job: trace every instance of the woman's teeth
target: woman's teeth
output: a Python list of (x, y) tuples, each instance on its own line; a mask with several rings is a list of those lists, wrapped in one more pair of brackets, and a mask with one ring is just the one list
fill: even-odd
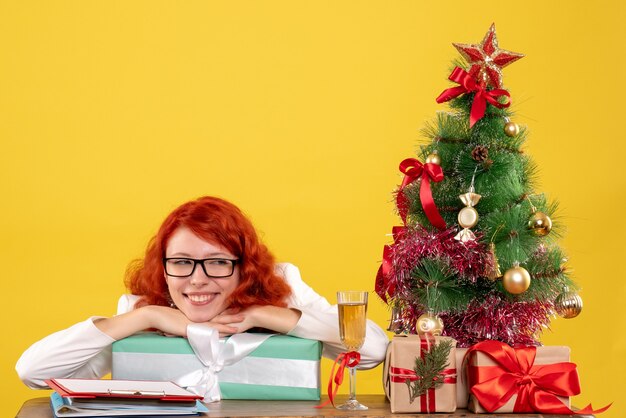
[(209, 295), (205, 294), (199, 295), (192, 295), (190, 294), (186, 296), (193, 302), (200, 303), (201, 303), (209, 301), (214, 295), (214, 294)]

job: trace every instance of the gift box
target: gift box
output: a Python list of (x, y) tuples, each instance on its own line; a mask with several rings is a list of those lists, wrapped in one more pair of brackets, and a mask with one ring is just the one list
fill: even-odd
[[(222, 399), (291, 400), (320, 400), (320, 374), (321, 342), (282, 335), (238, 334), (226, 340), (215, 341), (211, 362), (199, 358), (196, 346), (192, 347), (189, 340), (179, 337), (168, 337), (153, 333), (142, 333), (117, 341), (112, 345), (112, 378), (117, 379), (146, 380), (170, 380), (188, 388), (195, 387), (195, 392), (205, 396), (205, 402)], [(211, 385), (219, 386), (217, 397), (206, 395), (211, 389)]]
[(457, 408), (462, 409), (466, 409), (468, 405), (469, 398), (468, 379), (466, 372), (465, 374), (466, 369), (464, 366), (463, 362), (468, 349), (466, 348), (458, 348), (457, 346), (456, 351), (457, 379), (456, 387), (457, 397)]
[[(390, 403), (392, 413), (410, 412), (414, 413), (451, 412), (455, 411), (457, 398), (456, 387), (456, 360), (455, 353), (456, 341), (448, 337), (440, 337), (409, 335), (396, 335), (388, 346), (383, 376), (385, 391)], [(425, 365), (432, 365), (435, 358), (440, 359), (437, 373), (433, 375), (431, 367), (427, 367), (429, 371), (421, 375), (417, 372), (423, 372)], [(449, 343), (449, 351), (442, 350)], [(438, 387), (432, 388), (433, 384), (438, 382)], [(420, 362), (423, 367), (419, 368), (416, 362)]]
[(575, 364), (569, 362), (570, 352), (569, 346), (557, 346), (513, 348), (503, 343), (495, 341), (484, 341), (473, 346), (467, 350), (467, 376), (470, 395), (468, 409), (476, 413), (524, 413), (529, 412), (552, 413), (570, 413), (570, 397), (581, 392)]

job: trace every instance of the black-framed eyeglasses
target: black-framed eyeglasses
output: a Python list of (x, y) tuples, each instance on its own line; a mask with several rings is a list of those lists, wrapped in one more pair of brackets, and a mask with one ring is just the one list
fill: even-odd
[(201, 266), (204, 273), (207, 277), (214, 278), (223, 278), (233, 276), (235, 265), (240, 261), (237, 259), (212, 258), (202, 259), (197, 259), (176, 257), (174, 258), (163, 258), (163, 262), (166, 275), (174, 277), (188, 277), (193, 274), (197, 265)]

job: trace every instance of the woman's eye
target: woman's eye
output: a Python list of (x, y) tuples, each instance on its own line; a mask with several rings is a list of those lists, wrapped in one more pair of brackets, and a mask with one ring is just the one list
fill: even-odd
[(210, 260), (209, 263), (211, 265), (220, 266), (229, 264), (229, 260), (220, 259), (216, 259), (214, 260)]
[(169, 261), (176, 265), (187, 265), (192, 264), (192, 262), (191, 260), (183, 259), (174, 259), (176, 260), (171, 260)]

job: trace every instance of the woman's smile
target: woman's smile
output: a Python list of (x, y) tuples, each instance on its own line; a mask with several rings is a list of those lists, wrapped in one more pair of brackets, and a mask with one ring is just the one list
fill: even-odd
[(184, 293), (183, 295), (187, 298), (192, 305), (199, 306), (203, 306), (208, 304), (212, 302), (220, 293)]

